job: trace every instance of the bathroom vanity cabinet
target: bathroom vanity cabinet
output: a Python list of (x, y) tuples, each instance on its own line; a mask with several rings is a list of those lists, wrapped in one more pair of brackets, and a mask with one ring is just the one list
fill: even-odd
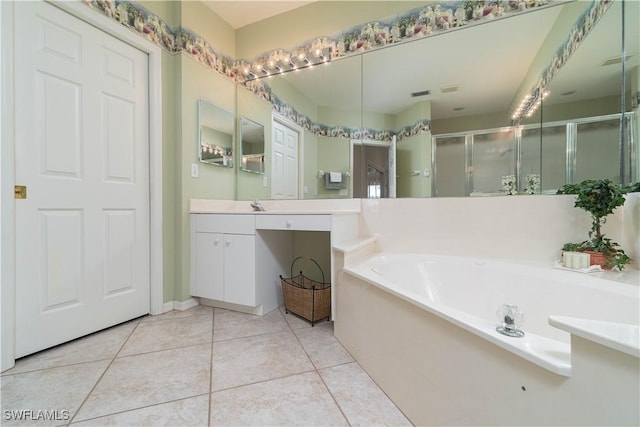
[[(294, 233), (315, 231), (329, 233), (330, 247), (342, 241), (352, 240), (357, 237), (359, 210), (328, 211), (324, 210), (297, 212), (276, 211), (255, 213), (251, 212), (215, 212), (207, 209), (208, 202), (194, 200), (190, 210), (191, 243), (190, 294), (208, 305), (263, 315), (283, 304), (283, 299), (279, 276), (289, 276), (291, 264), (294, 257)], [(326, 278), (333, 283), (332, 270)], [(333, 266), (333, 253), (331, 253), (331, 266)]]
[(194, 215), (192, 219), (193, 237), (191, 294), (194, 296), (236, 304), (254, 307), (256, 303), (255, 246), (255, 226), (252, 216), (242, 215)]

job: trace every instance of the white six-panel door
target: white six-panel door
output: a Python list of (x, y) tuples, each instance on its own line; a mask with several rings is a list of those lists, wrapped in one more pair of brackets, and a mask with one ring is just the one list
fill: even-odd
[(299, 134), (296, 130), (292, 129), (273, 119), (272, 126), (273, 131), (272, 146), (272, 198), (277, 199), (298, 199), (298, 164)]
[(27, 186), (27, 198), (15, 202), (16, 232), (16, 358), (145, 314), (149, 312), (149, 156), (148, 61), (147, 55), (47, 3), (41, 2), (16, 2), (15, 71), (15, 120), (16, 138), (15, 183)]

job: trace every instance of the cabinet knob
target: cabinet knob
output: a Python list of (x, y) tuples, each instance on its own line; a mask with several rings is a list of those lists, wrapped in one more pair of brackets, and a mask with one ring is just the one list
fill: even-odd
[(287, 220), (286, 222), (286, 226), (289, 228), (291, 228), (293, 225), (293, 221), (291, 220)]
[(215, 239), (214, 241), (214, 245), (218, 246), (217, 245), (221, 242), (220, 241), (219, 239)]
[(231, 244), (231, 241), (225, 241), (225, 245), (228, 246), (232, 245)]

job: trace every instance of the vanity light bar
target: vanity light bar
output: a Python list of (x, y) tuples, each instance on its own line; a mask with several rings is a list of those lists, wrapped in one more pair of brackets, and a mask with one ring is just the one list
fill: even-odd
[(256, 62), (251, 68), (248, 66), (243, 69), (243, 73), (247, 80), (259, 80), (266, 77), (270, 77), (274, 75), (282, 74), (307, 68), (313, 68), (315, 65), (328, 64), (332, 61), (329, 56), (323, 54), (310, 60), (305, 54), (301, 53), (299, 54), (285, 58), (278, 62), (272, 61), (267, 61), (266, 63)]
[[(517, 123), (525, 117), (531, 117), (539, 107), (544, 99), (548, 97), (550, 93), (549, 91), (543, 91), (539, 88), (534, 95), (528, 94), (525, 96), (512, 116), (512, 122)], [(540, 96), (540, 92), (543, 94)]]

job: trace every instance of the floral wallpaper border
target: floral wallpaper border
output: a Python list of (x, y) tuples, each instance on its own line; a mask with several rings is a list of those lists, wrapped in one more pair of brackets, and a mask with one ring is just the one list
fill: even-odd
[(185, 52), (206, 66), (239, 82), (253, 79), (270, 73), (269, 69), (279, 72), (311, 65), (409, 40), (419, 37), (430, 36), (464, 26), (475, 25), (494, 19), (522, 13), (529, 9), (550, 6), (550, 0), (481, 0), (429, 1), (422, 7), (412, 9), (401, 15), (368, 23), (331, 36), (323, 36), (302, 43), (290, 49), (277, 49), (252, 60), (241, 59), (237, 60), (217, 53), (204, 38), (184, 27), (173, 28), (160, 18), (134, 2), (126, 0), (80, 0), (84, 3), (100, 11), (108, 17), (137, 32), (167, 51), (173, 53)]
[(371, 128), (360, 128), (335, 125), (327, 125), (315, 122), (306, 115), (280, 99), (271, 91), (270, 87), (260, 80), (254, 80), (245, 82), (244, 86), (258, 97), (271, 103), (273, 110), (285, 118), (317, 136), (323, 136), (346, 139), (366, 139), (379, 141), (390, 142), (395, 134), (397, 143), (405, 138), (431, 131), (431, 121), (428, 119), (421, 119), (412, 125), (404, 127), (397, 131), (391, 130), (383, 130)]
[(574, 24), (566, 40), (558, 49), (554, 55), (550, 63), (542, 72), (536, 84), (532, 87), (528, 93), (528, 101), (513, 118), (514, 123), (518, 123), (535, 104), (539, 98), (543, 96), (545, 89), (549, 84), (554, 76), (558, 73), (595, 25), (614, 2), (614, 0), (592, 0), (591, 5), (578, 19)]
[[(525, 12), (529, 9), (549, 6), (549, 0), (482, 0), (436, 1), (426, 2), (423, 7), (410, 10), (394, 18), (384, 19), (357, 26), (337, 35), (320, 37), (303, 43), (290, 50), (278, 49), (262, 55), (251, 61), (234, 59), (217, 53), (204, 38), (184, 27), (172, 28), (164, 21), (141, 6), (128, 0), (80, 0), (85, 4), (100, 11), (108, 17), (137, 32), (170, 53), (185, 53), (204, 65), (238, 83), (242, 83), (256, 95), (271, 102), (274, 110), (316, 134), (346, 138), (370, 137), (377, 140), (390, 140), (395, 133), (398, 141), (406, 137), (430, 130), (430, 121), (425, 119), (398, 131), (350, 128), (342, 126), (329, 126), (317, 123), (276, 97), (265, 84), (255, 84), (261, 77), (273, 72), (280, 72), (374, 49), (420, 37), (425, 37), (451, 30)], [(525, 111), (535, 103), (536, 98), (542, 95), (543, 90), (562, 67), (614, 0), (592, 0), (592, 5), (576, 22), (567, 40), (557, 51), (550, 64), (542, 73), (537, 83), (530, 91), (530, 102)]]

